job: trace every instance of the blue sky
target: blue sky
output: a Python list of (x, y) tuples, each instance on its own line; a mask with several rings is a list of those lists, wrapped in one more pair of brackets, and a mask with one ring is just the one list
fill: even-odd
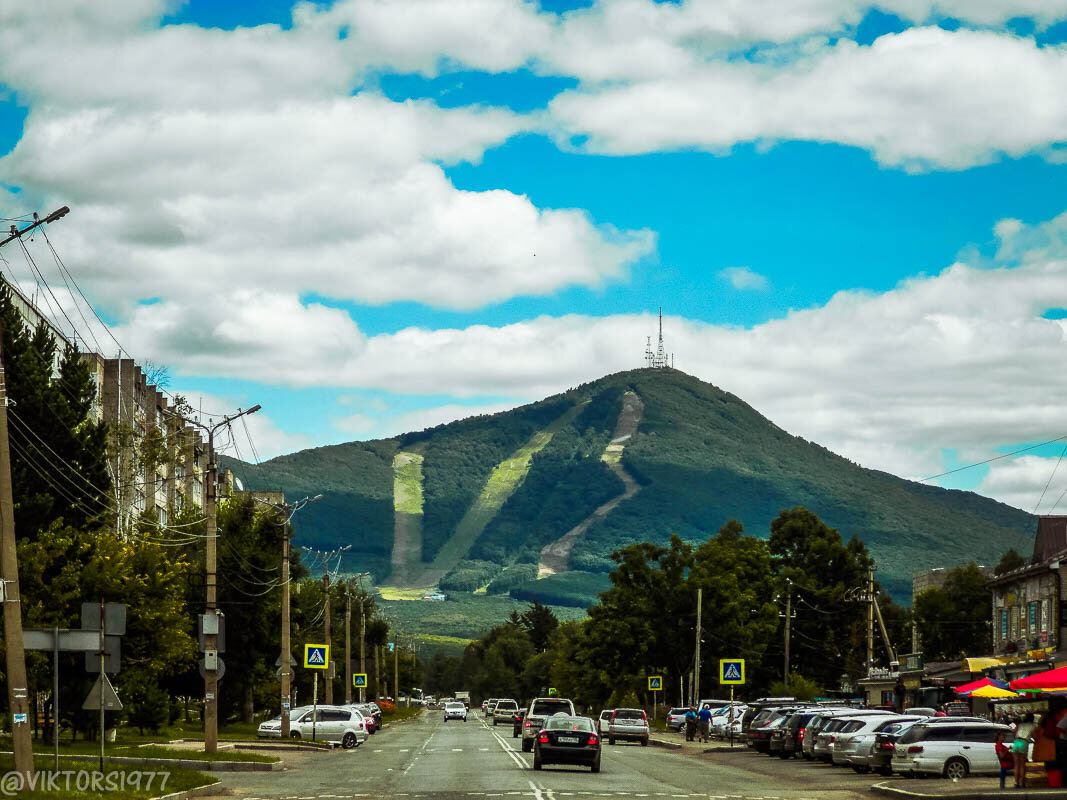
[[(49, 236), (131, 356), (169, 366), (172, 389), (228, 406), (263, 404), (252, 431), (259, 455), (382, 435), (525, 402), (619, 369), (637, 367), (659, 306), (679, 367), (742, 397), (783, 427), (874, 468), (918, 478), (1062, 435), (1060, 378), (1048, 374), (1063, 348), (1061, 265), (1066, 257), (1067, 111), (1060, 87), (1067, 74), (1067, 5), (1014, 0), (990, 3), (799, 3), (781, 15), (698, 2), (426, 2), (416, 15), (406, 3), (292, 3), (129, 0), (107, 9), (61, 4), (62, 37), (25, 11), (0, 18), (0, 170), (0, 215), (10, 218), (68, 203), (73, 212)], [(1024, 506), (1036, 500), (1062, 448), (1054, 446), (940, 479)], [(5, 272), (32, 286), (28, 267), (8, 251)], [(1042, 376), (1022, 403), (1016, 393), (1038, 373)]]

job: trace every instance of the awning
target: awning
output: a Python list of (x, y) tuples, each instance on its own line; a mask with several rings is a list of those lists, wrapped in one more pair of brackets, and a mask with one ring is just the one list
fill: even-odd
[(1005, 659), (994, 657), (975, 657), (964, 659), (962, 669), (967, 672), (973, 673), (982, 671), (988, 668), (998, 666), (1005, 663)]
[(1067, 686), (1067, 667), (1062, 667), (1057, 669), (1041, 672), (1011, 681), (1008, 686), (1017, 691), (1037, 691), (1061, 689)]
[(954, 689), (955, 693), (960, 695), (971, 694), (981, 689), (992, 687), (1003, 689), (1007, 688), (1006, 684), (987, 678), (962, 685)]
[(992, 685), (973, 690), (970, 694), (970, 697), (991, 698), (1014, 698), (1019, 696), (1015, 692)]

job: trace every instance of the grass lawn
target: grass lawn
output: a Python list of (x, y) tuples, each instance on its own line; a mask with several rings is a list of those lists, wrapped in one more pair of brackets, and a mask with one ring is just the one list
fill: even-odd
[[(142, 758), (179, 759), (210, 761), (234, 761), (270, 763), (280, 760), (273, 756), (227, 749), (211, 754), (198, 750), (168, 748), (160, 736), (147, 741), (151, 744), (139, 742), (121, 741), (105, 744), (105, 760), (110, 756)], [(59, 752), (61, 756), (78, 756), (95, 757), (99, 756), (99, 742), (79, 740), (73, 743), (66, 741), (60, 741)], [(34, 754), (44, 756), (54, 753), (53, 743), (34, 740), (33, 745)], [(10, 747), (9, 738), (6, 744)]]
[(93, 791), (93, 774), (99, 766), (94, 762), (87, 762), (84, 769), (61, 763), (59, 775), (51, 774), (53, 765), (51, 759), (41, 755), (35, 756), (36, 780), (35, 788), (11, 783), (14, 779), (6, 774), (15, 770), (12, 756), (0, 757), (0, 773), (5, 776), (0, 788), (8, 796), (54, 800), (112, 800), (117, 797), (126, 800), (142, 800), (210, 784), (216, 782), (216, 777), (192, 770), (175, 768), (155, 769), (134, 765), (105, 764), (104, 772), (96, 777), (96, 791)]
[(401, 706), (392, 712), (383, 711), (382, 716), (383, 723), (392, 722), (396, 722), (415, 717), (424, 710), (420, 707), (407, 707)]

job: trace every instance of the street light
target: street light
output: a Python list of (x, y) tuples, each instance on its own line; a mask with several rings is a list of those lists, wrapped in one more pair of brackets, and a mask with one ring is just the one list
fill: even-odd
[[(208, 448), (207, 481), (205, 501), (206, 533), (205, 577), (206, 591), (206, 619), (213, 613), (217, 616), (217, 531), (216, 512), (217, 466), (215, 458), (214, 441), (215, 432), (220, 428), (228, 425), (238, 418), (261, 410), (261, 405), (257, 404), (252, 407), (224, 417), (221, 421), (213, 425), (206, 425), (199, 420), (175, 413), (183, 421), (206, 432), (208, 436)], [(213, 625), (204, 629), (204, 667), (205, 689), (204, 700), (205, 752), (214, 754), (217, 750), (218, 716), (217, 637), (218, 625)]]

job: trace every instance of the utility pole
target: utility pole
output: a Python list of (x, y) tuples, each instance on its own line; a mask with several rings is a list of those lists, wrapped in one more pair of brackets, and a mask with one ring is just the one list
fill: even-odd
[[(217, 527), (216, 512), (217, 466), (214, 445), (214, 435), (218, 429), (227, 426), (240, 417), (255, 413), (261, 409), (261, 405), (257, 404), (250, 408), (225, 417), (215, 425), (206, 425), (197, 418), (187, 417), (179, 413), (167, 412), (206, 432), (208, 436), (208, 461), (206, 473), (205, 502), (206, 531), (205, 536), (205, 551), (206, 617), (217, 614)], [(205, 631), (204, 635), (205, 663), (204, 675), (205, 681), (204, 701), (205, 753), (217, 753), (218, 713), (218, 674), (216, 665), (218, 638), (217, 633)], [(214, 653), (214, 659), (207, 658), (208, 653)], [(216, 625), (210, 630), (218, 630)]]
[(698, 587), (697, 604), (697, 616), (696, 633), (695, 656), (694, 677), (692, 691), (694, 703), (699, 703), (700, 697), (701, 646), (702, 634), (702, 587)]
[[(325, 602), (324, 611), (324, 640), (327, 645), (331, 645), (331, 608), (330, 585), (328, 568), (323, 578)], [(331, 663), (330, 667), (324, 676), (325, 692), (325, 705), (333, 705), (333, 681), (331, 675), (336, 658)]]
[(281, 705), (281, 739), (286, 742), (290, 735), (291, 690), (290, 639), (291, 632), (290, 615), (290, 566), (291, 532), (290, 522), (287, 518), (283, 525), (283, 552), (281, 578), (281, 646), (280, 683)]
[(873, 567), (868, 572), (867, 588), (866, 597), (868, 606), (867, 613), (867, 652), (866, 663), (868, 674), (873, 662), (874, 617)]
[(790, 663), (791, 625), (791, 619), (796, 614), (792, 611), (791, 602), (791, 593), (792, 580), (787, 578), (786, 581), (786, 604), (784, 634), (784, 652), (783, 683), (787, 690), (789, 685)]
[(352, 661), (350, 631), (351, 617), (351, 586), (346, 583), (345, 638), (345, 698), (346, 705), (352, 702), (351, 692), (352, 686)]
[(382, 648), (379, 646), (375, 646), (375, 654), (374, 658), (375, 672), (375, 689), (379, 698), (383, 696), (381, 689), (381, 672)]
[[(360, 641), (360, 672), (366, 676), (365, 651), (366, 618), (365, 615), (365, 597), (362, 592), (361, 586), (360, 609), (361, 614)], [(365, 695), (365, 687), (360, 686), (359, 697), (361, 703), (366, 702)]]
[[(6, 655), (6, 672), (15, 769), (27, 783), (33, 778), (34, 772), (28, 696), (18, 571), (8, 431), (6, 379), (3, 364), (3, 330), (0, 326), (0, 579), (0, 595), (3, 605), (4, 639)], [(58, 730), (58, 715), (55, 722)]]
[(398, 633), (397, 631), (394, 635), (393, 649), (394, 655), (394, 701), (398, 706), (400, 697), (399, 688), (399, 649), (400, 645)]

